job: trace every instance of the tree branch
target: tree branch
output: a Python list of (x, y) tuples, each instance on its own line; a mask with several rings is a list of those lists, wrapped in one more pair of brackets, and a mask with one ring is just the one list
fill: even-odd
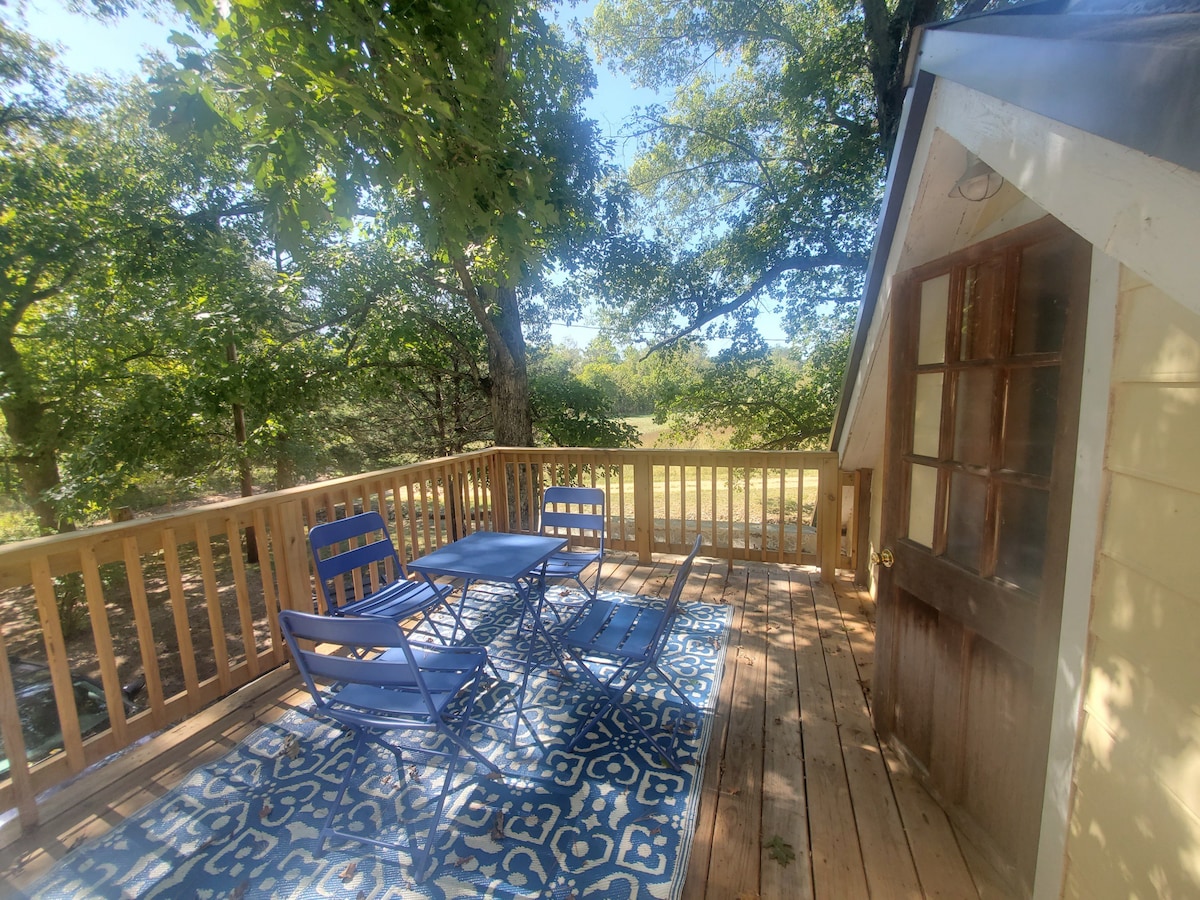
[(768, 268), (748, 286), (731, 299), (702, 313), (698, 318), (674, 334), (650, 346), (640, 359), (645, 360), (654, 353), (676, 344), (683, 338), (722, 316), (730, 314), (753, 299), (761, 290), (786, 272), (797, 271), (809, 271), (830, 266), (865, 267), (868, 259), (860, 254), (851, 254), (835, 251), (814, 256), (786, 258), (777, 262)]

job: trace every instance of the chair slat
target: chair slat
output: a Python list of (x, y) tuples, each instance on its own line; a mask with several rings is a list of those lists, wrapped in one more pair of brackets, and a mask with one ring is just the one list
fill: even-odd
[(622, 647), (639, 612), (637, 608), (627, 604), (615, 604), (615, 608), (605, 624), (604, 628), (597, 633), (588, 644), (586, 650), (593, 652), (616, 654), (622, 652)]
[[(416, 615), (422, 615), (434, 634), (441, 639), (441, 634), (428, 614), (429, 610), (440, 603), (446, 606), (451, 615), (457, 617), (446, 600), (450, 587), (438, 588), (426, 581), (410, 581), (404, 578), (404, 568), (382, 515), (374, 510), (368, 511), (313, 526), (309, 532), (309, 543), (317, 575), (318, 588), (329, 613), (334, 616), (375, 616), (401, 621)], [(353, 581), (352, 596), (348, 596), (347, 577)]]

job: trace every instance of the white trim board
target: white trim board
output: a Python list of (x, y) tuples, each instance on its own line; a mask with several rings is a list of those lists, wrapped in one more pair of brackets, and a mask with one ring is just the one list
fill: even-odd
[(940, 80), (925, 128), (939, 127), (975, 153), (1041, 207), (1088, 240), (1096, 248), (1125, 265), (1193, 311), (1200, 313), (1200, 280), (1197, 269), (1196, 237), (1200, 224), (1200, 174), (1039, 115), (946, 80)]

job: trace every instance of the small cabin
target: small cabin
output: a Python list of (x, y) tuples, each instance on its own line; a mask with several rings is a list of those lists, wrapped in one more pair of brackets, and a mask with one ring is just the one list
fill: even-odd
[(1026, 896), (1074, 898), (1200, 896), (1200, 57), (1200, 16), (1194, 4), (1115, 6), (1028, 4), (926, 28), (910, 64), (908, 94), (833, 440), (842, 469), (870, 473), (869, 543), (858, 571), (879, 603), (873, 712), (880, 735), (905, 756), (957, 822)]

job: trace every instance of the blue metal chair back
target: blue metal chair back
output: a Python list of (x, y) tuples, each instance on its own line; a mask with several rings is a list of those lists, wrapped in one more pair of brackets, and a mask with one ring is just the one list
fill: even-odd
[[(425, 720), (436, 714), (437, 707), (425, 683), (411, 645), (397, 623), (388, 619), (364, 617), (325, 617), (284, 610), (280, 615), (281, 629), (302, 677), (318, 708), (330, 717), (349, 724), (371, 727), (366, 718), (345, 705), (344, 700), (336, 707), (331, 702), (332, 695), (323, 691), (319, 682), (326, 681), (343, 685), (361, 684), (383, 689), (392, 688), (418, 692), (425, 710), (418, 715)], [(319, 645), (333, 645), (350, 650), (356, 655), (347, 657), (319, 650)], [(376, 657), (359, 655), (370, 651), (381, 651)], [(307, 648), (301, 641), (310, 642), (316, 646)]]
[(703, 536), (698, 534), (689, 554), (679, 566), (660, 620), (647, 648), (646, 657), (653, 661), (656, 665), (678, 613), (678, 607), (683, 590), (692, 570), (695, 559), (702, 544)]
[(368, 511), (314, 526), (309, 530), (309, 542), (317, 574), (319, 589), (329, 612), (337, 616), (343, 603), (360, 600), (403, 577), (403, 567), (384, 520), (377, 511)]
[(440, 603), (460, 626), (459, 616), (446, 599), (451, 590), (450, 585), (436, 586), (425, 580), (411, 581), (405, 578), (405, 570), (382, 515), (375, 511), (368, 511), (314, 526), (309, 530), (309, 541), (320, 593), (329, 614), (333, 616), (369, 616), (384, 617), (399, 621), (421, 613), (435, 637), (444, 642), (444, 637), (428, 612)]
[[(595, 543), (595, 547), (587, 546), (575, 550), (570, 543), (565, 550), (554, 555), (547, 563), (544, 576), (547, 581), (573, 580), (583, 589), (590, 599), (595, 599), (600, 579), (605, 549), (606, 517), (606, 498), (603, 489), (571, 486), (552, 486), (544, 490), (539, 530), (541, 534), (568, 538), (572, 543), (580, 538)], [(582, 578), (584, 571), (594, 564), (596, 568), (590, 585)]]

